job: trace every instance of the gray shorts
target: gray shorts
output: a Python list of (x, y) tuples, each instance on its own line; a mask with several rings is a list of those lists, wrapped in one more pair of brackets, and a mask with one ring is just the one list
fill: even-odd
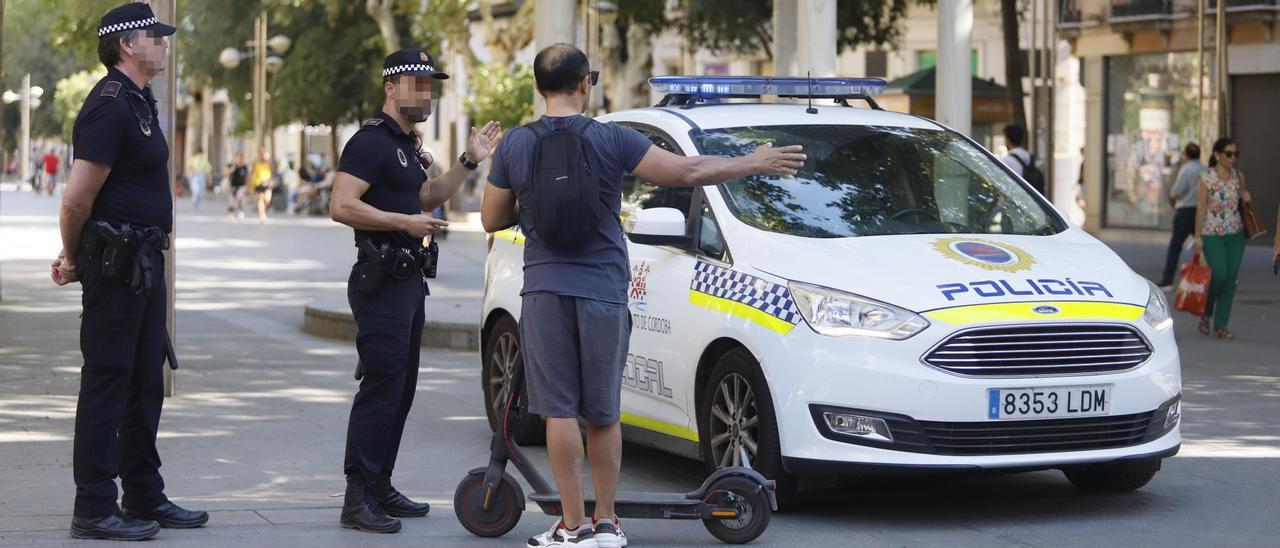
[(531, 293), (523, 297), (520, 325), (521, 350), (528, 389), (530, 411), (545, 417), (562, 418), (582, 417), (590, 425), (607, 426), (620, 421), (620, 389), (632, 325), (631, 316), (626, 305), (547, 293)]

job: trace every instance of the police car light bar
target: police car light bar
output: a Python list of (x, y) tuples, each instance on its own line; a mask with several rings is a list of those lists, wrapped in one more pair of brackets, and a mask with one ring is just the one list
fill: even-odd
[(816, 78), (792, 77), (685, 76), (659, 76), (648, 79), (653, 90), (665, 95), (664, 104), (674, 97), (677, 102), (691, 103), (710, 99), (733, 98), (757, 98), (764, 95), (771, 95), (788, 98), (834, 99), (841, 103), (849, 99), (869, 100), (882, 92), (887, 85), (884, 80), (875, 78)]

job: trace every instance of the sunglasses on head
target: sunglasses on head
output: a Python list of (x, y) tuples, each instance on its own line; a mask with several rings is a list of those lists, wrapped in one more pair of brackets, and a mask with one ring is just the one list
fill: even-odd
[(1221, 152), (1221, 154), (1228, 158), (1235, 158), (1239, 155), (1239, 151), (1225, 151), (1225, 150)]

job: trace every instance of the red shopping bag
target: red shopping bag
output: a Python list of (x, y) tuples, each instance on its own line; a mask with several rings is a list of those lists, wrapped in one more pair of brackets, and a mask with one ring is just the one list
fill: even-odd
[(1205, 313), (1208, 297), (1211, 278), (1211, 269), (1201, 261), (1199, 254), (1195, 254), (1190, 262), (1183, 264), (1180, 268), (1180, 280), (1175, 292), (1175, 309), (1182, 310), (1201, 317)]

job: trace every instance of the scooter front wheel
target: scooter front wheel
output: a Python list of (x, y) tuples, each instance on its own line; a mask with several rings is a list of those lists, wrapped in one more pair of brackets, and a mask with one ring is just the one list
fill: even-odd
[(495, 491), (489, 494), (491, 501), (488, 511), (483, 509), (485, 468), (479, 468), (469, 472), (467, 476), (460, 482), (455, 492), (454, 501), (455, 513), (461, 525), (474, 535), (485, 537), (499, 537), (510, 531), (519, 521), (524, 510), (525, 502), (522, 491), (515, 479), (505, 472)]
[(730, 476), (717, 481), (711, 485), (705, 502), (724, 508), (733, 508), (737, 514), (736, 518), (714, 519), (703, 519), (704, 525), (711, 534), (723, 542), (731, 544), (744, 544), (756, 539), (767, 529), (772, 513), (772, 508), (767, 491), (754, 481), (742, 477)]

